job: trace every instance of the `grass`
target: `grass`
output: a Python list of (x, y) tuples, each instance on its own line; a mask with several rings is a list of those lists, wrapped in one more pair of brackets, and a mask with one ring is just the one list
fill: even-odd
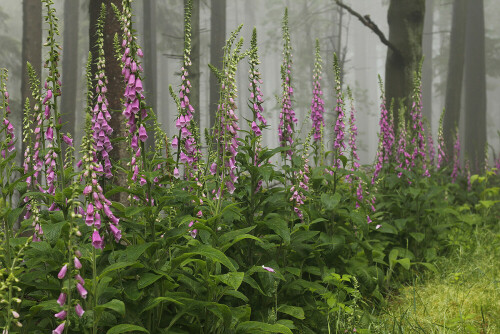
[(500, 333), (500, 239), (499, 226), (492, 228), (481, 227), (468, 233), (458, 232), (458, 236), (461, 243), (452, 254), (442, 259), (437, 262), (438, 272), (430, 277), (419, 281), (417, 276), (413, 285), (403, 287), (395, 294), (389, 297), (390, 302), (381, 319), (381, 325), (386, 333), (476, 333), (487, 334)]

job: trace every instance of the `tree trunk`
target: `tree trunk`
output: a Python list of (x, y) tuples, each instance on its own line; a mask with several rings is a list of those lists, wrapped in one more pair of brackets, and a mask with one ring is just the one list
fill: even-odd
[[(223, 52), (223, 48), (225, 44), (226, 26), (226, 0), (211, 0), (211, 33), (210, 56), (210, 63), (218, 69), (222, 69)], [(210, 127), (214, 127), (216, 116), (217, 106), (219, 99), (219, 84), (216, 76), (212, 73), (210, 73), (210, 99), (209, 103), (210, 121)]]
[[(386, 97), (389, 104), (394, 98), (397, 107), (400, 101), (404, 101), (409, 108), (409, 102), (413, 92), (413, 86), (414, 74), (418, 69), (422, 56), (422, 38), (425, 9), (425, 0), (391, 0), (388, 12), (389, 36), (389, 42), (396, 48), (398, 52), (388, 48), (386, 63), (385, 88)], [(395, 127), (397, 127), (398, 121), (398, 113), (395, 113)]]
[[(124, 91), (124, 84), (121, 69), (120, 61), (116, 59), (114, 47), (114, 37), (116, 33), (121, 37), (120, 23), (115, 16), (110, 3), (114, 3), (122, 11), (122, 5), (121, 0), (90, 0), (89, 9), (90, 18), (89, 31), (89, 35), (90, 49), (92, 53), (93, 62), (92, 67), (92, 73), (96, 73), (96, 66), (95, 59), (97, 59), (96, 38), (97, 21), (100, 13), (101, 3), (106, 3), (107, 14), (105, 19), (104, 30), (104, 47), (106, 70), (106, 75), (108, 79), (107, 92), (107, 97), (109, 104), (108, 108), (112, 117), (108, 124), (114, 129), (110, 139), (112, 140), (118, 137), (124, 137), (128, 134), (125, 126), (126, 120), (122, 113), (122, 106), (121, 101)], [(113, 148), (110, 152), (110, 156), (114, 164), (120, 164), (128, 156), (125, 141), (114, 141)], [(122, 186), (126, 186), (126, 176), (118, 174), (114, 179), (115, 184)], [(127, 195), (121, 192), (118, 197), (113, 198), (122, 203), (126, 202)]]
[[(192, 47), (191, 52), (191, 59), (192, 65), (189, 73), (191, 78), (192, 88), (193, 88), (189, 94), (190, 101), (192, 105), (195, 110), (194, 116), (196, 123), (200, 129), (201, 134), (200, 95), (200, 26), (200, 0), (193, 0), (192, 3), (191, 23), (192, 33), (191, 43)], [(185, 0), (186, 4), (187, 0)]]
[(466, 43), (465, 58), (465, 138), (465, 156), (469, 158), (471, 165), (471, 171), (477, 173), (481, 171), (484, 165), (485, 153), (484, 149), (486, 144), (486, 80), (485, 57), (485, 33), (484, 10), (483, 0), (469, 0), (467, 3), (467, 22), (472, 24), (467, 24), (465, 36)]
[(448, 163), (451, 163), (453, 154), (454, 140), (456, 129), (459, 125), (461, 104), (465, 54), (465, 35), (467, 0), (455, 0), (453, 4), (453, 12), (450, 42), (450, 55), (449, 59), (445, 103), (445, 113), (443, 123), (443, 128), (446, 150), (446, 155), (448, 158)]
[(429, 121), (429, 131), (432, 131), (432, 115), (433, 79), (433, 38), (434, 16), (434, 0), (426, 0), (426, 5), (424, 21), (423, 46), (424, 61), (422, 67), (422, 88), (423, 116)]
[[(156, 0), (144, 0), (143, 5), (143, 15), (144, 19), (143, 23), (144, 35), (144, 46), (145, 52), (144, 57), (145, 79), (145, 90), (146, 102), (152, 109), (155, 114), (157, 111), (157, 96), (156, 92), (157, 86), (157, 59), (156, 48), (157, 44), (156, 35)], [(154, 147), (154, 132), (150, 130), (150, 134), (147, 141), (147, 147)], [(148, 122), (148, 127), (152, 127), (152, 122)]]
[[(31, 97), (31, 93), (27, 68), (27, 62), (30, 62), (38, 76), (41, 80), (41, 69), (42, 59), (41, 55), (42, 39), (42, 5), (40, 0), (23, 0), (23, 26), (22, 49), (22, 67), (21, 90), (21, 98), (22, 96), (21, 106), (23, 107), (27, 98), (29, 98), (31, 107), (34, 107), (34, 102)], [(23, 142), (21, 152), (24, 152), (25, 147)], [(20, 110), (24, 113), (24, 108)]]
[(63, 45), (62, 70), (62, 89), (63, 91), (61, 105), (63, 127), (62, 129), (64, 133), (69, 132), (74, 139), (75, 137), (76, 111), (77, 83), (78, 81), (78, 42), (79, 0), (65, 0), (64, 5), (64, 22)]

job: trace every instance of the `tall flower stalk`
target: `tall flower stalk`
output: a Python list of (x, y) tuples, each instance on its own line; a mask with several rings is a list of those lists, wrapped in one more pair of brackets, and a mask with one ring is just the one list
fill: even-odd
[(439, 170), (446, 162), (447, 161), (445, 151), (445, 144), (443, 132), (443, 125), (444, 115), (445, 111), (443, 110), (440, 117), (438, 129), (438, 136), (437, 141), (438, 145), (437, 150), (437, 163), (436, 168)]
[(181, 86), (177, 101), (178, 103), (178, 115), (175, 124), (180, 133), (172, 139), (172, 148), (177, 151), (177, 161), (175, 169), (176, 176), (179, 173), (178, 168), (179, 161), (184, 165), (185, 175), (190, 178), (194, 177), (194, 173), (199, 170), (197, 163), (200, 158), (201, 152), (199, 146), (199, 138), (197, 138), (198, 129), (194, 119), (194, 109), (190, 102), (189, 97), (192, 86), (189, 79), (189, 69), (192, 64), (190, 57), (191, 53), (191, 24), (192, 0), (187, 2), (185, 10), (184, 45), (183, 65), (181, 69)]
[[(297, 125), (297, 120), (292, 105), (293, 90), (292, 83), (292, 51), (288, 23), (288, 10), (286, 7), (285, 10), (282, 26), (284, 44), (283, 51), (284, 58), (281, 67), (282, 90), (280, 120), (279, 129), (279, 135), (280, 147), (292, 147), (294, 142), (293, 136), (295, 123)], [(292, 154), (292, 150), (288, 150), (284, 156), (291, 158)]]
[(455, 183), (457, 178), (460, 167), (460, 155), (461, 147), (459, 133), (458, 127), (456, 128), (455, 141), (454, 147), (453, 162), (453, 167), (452, 171), (451, 176), (452, 183)]
[(318, 154), (324, 150), (323, 130), (325, 126), (324, 115), (324, 109), (323, 92), (321, 88), (322, 72), (322, 60), (320, 52), (320, 46), (319, 41), (317, 38), (316, 40), (315, 63), (313, 73), (313, 95), (311, 103), (311, 118), (313, 130), (313, 145), (316, 159), (318, 159)]
[(334, 54), (334, 66), (335, 76), (336, 106), (335, 110), (336, 118), (336, 123), (334, 129), (334, 134), (335, 138), (334, 143), (334, 158), (333, 165), (336, 169), (341, 167), (341, 161), (340, 157), (344, 155), (346, 148), (344, 138), (345, 140), (345, 132), (344, 134), (345, 126), (344, 119), (345, 115), (344, 110), (344, 96), (342, 91), (341, 82), (340, 67), (338, 63), (338, 59), (336, 54)]

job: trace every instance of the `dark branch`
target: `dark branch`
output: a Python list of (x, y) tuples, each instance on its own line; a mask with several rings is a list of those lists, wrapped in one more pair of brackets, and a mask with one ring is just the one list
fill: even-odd
[(399, 55), (402, 53), (387, 39), (382, 31), (378, 27), (371, 19), (369, 15), (363, 16), (339, 0), (335, 0), (336, 4), (342, 8), (346, 10), (352, 15), (358, 18), (362, 24), (366, 26), (372, 30), (379, 38), (382, 43), (386, 45), (394, 52)]

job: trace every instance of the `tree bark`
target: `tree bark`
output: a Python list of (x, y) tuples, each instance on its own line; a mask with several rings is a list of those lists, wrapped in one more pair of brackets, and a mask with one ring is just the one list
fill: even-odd
[(424, 60), (422, 66), (422, 89), (423, 115), (429, 122), (429, 131), (432, 131), (432, 114), (433, 80), (433, 38), (434, 16), (434, 0), (426, 0), (426, 5), (424, 21), (423, 48)]
[(65, 0), (64, 5), (64, 21), (63, 44), (62, 71), (62, 89), (63, 93), (61, 97), (61, 106), (63, 126), (63, 132), (69, 132), (74, 139), (75, 137), (76, 111), (77, 83), (78, 81), (78, 44), (79, 0)]
[[(398, 50), (396, 51), (388, 47), (386, 63), (385, 88), (386, 97), (389, 104), (394, 99), (397, 107), (402, 100), (410, 108), (409, 102), (413, 92), (414, 78), (414, 73), (418, 70), (422, 57), (422, 38), (425, 9), (425, 0), (391, 0), (388, 12), (389, 36), (389, 42)], [(398, 122), (398, 112), (394, 116), (396, 129)]]
[[(145, 87), (145, 94), (147, 103), (152, 109), (155, 114), (157, 111), (157, 96), (156, 92), (157, 86), (157, 57), (156, 48), (157, 44), (156, 35), (156, 0), (144, 0), (143, 5), (143, 11), (144, 47), (145, 51), (144, 56), (145, 80), (144, 79)], [(150, 130), (150, 134), (147, 141), (147, 147), (154, 147), (154, 132)], [(152, 127), (152, 122), (147, 122), (148, 127)]]
[(467, 3), (467, 21), (465, 37), (466, 42), (465, 59), (465, 143), (465, 155), (470, 161), (471, 172), (477, 173), (481, 171), (484, 165), (486, 138), (486, 111), (487, 107), (486, 100), (486, 79), (485, 56), (485, 34), (484, 5), (483, 0), (469, 0)]
[[(22, 96), (21, 106), (23, 107), (26, 99), (29, 98), (31, 107), (33, 108), (34, 102), (31, 96), (31, 93), (27, 68), (27, 62), (30, 62), (40, 79), (41, 79), (41, 67), (42, 59), (41, 55), (42, 39), (42, 5), (40, 0), (23, 0), (23, 26), (22, 49), (22, 67), (21, 90), (21, 98)], [(25, 144), (23, 142), (21, 152), (24, 152), (25, 148)], [(24, 111), (22, 107), (21, 111), (24, 113)], [(24, 120), (24, 114), (22, 116)]]
[[(121, 0), (90, 0), (89, 9), (90, 18), (89, 31), (89, 42), (93, 60), (92, 69), (92, 73), (96, 73), (96, 65), (95, 60), (97, 59), (96, 38), (97, 21), (100, 13), (101, 3), (105, 3), (107, 13), (104, 26), (104, 48), (106, 68), (105, 69), (108, 80), (107, 90), (108, 108), (112, 117), (108, 123), (113, 128), (113, 132), (110, 138), (113, 142), (113, 148), (110, 152), (110, 156), (114, 164), (121, 164), (128, 155), (125, 141), (113, 141), (115, 138), (127, 136), (126, 120), (122, 113), (122, 106), (121, 101), (124, 91), (124, 84), (122, 75), (120, 62), (115, 58), (114, 41), (114, 37), (117, 33), (121, 38), (121, 31), (120, 24), (115, 15), (110, 3), (113, 3), (122, 11), (122, 5)], [(119, 174), (115, 175), (114, 182), (118, 186), (126, 186), (126, 176)], [(113, 199), (125, 204), (127, 196), (125, 193), (121, 193)]]
[(451, 163), (451, 158), (453, 155), (454, 139), (457, 125), (459, 126), (463, 79), (465, 55), (465, 41), (466, 19), (467, 0), (455, 0), (453, 4), (453, 11), (451, 32), (450, 41), (450, 54), (448, 68), (445, 104), (445, 113), (443, 123), (443, 131), (446, 149), (446, 155), (448, 158), (448, 163)]
[[(210, 63), (218, 69), (222, 70), (223, 48), (225, 44), (226, 26), (226, 0), (211, 0), (211, 33), (210, 56)], [(212, 73), (210, 73), (210, 99), (209, 103), (210, 121), (210, 127), (214, 127), (216, 116), (217, 106), (219, 99), (219, 84), (216, 76)]]

